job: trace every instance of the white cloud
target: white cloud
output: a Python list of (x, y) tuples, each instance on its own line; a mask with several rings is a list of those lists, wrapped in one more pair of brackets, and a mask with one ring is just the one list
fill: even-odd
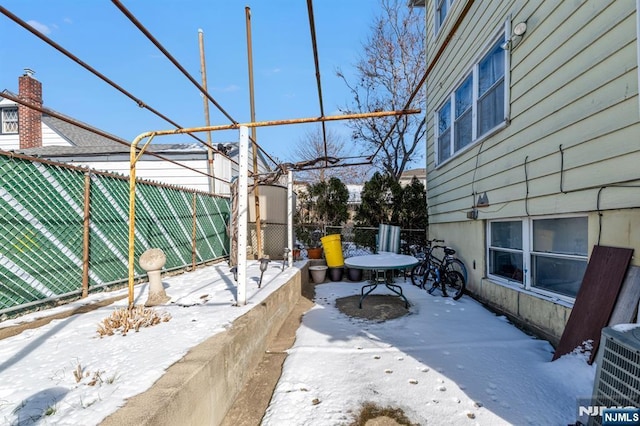
[(214, 90), (217, 92), (224, 92), (226, 93), (231, 92), (235, 92), (239, 90), (240, 89), (239, 86), (235, 85), (232, 85), (234, 84), (223, 87), (214, 87)]
[(282, 70), (281, 68), (277, 67), (276, 68), (268, 69), (261, 71), (265, 76), (272, 76), (276, 74), (279, 74)]
[(72, 24), (73, 22), (71, 18), (64, 18), (63, 22), (67, 24)]
[(38, 31), (44, 34), (50, 34), (51, 32), (50, 28), (46, 25), (34, 20), (30, 20), (26, 23)]

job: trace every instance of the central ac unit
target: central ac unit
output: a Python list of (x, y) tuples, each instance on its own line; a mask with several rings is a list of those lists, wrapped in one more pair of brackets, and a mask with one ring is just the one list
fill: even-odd
[[(629, 326), (618, 326), (603, 328), (601, 336), (600, 347), (596, 361), (597, 367), (594, 384), (592, 405), (596, 406), (617, 407), (640, 407), (640, 327), (634, 324)], [(589, 425), (602, 425), (601, 415), (590, 417)]]

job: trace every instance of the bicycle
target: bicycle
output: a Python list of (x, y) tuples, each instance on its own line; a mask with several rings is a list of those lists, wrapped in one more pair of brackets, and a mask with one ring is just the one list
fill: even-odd
[[(425, 288), (429, 294), (433, 294), (436, 289), (440, 288), (443, 297), (448, 297), (451, 290), (453, 300), (457, 300), (461, 298), (464, 293), (466, 286), (466, 281), (462, 273), (453, 269), (457, 259), (453, 257), (455, 250), (449, 247), (443, 246), (434, 246), (433, 249), (441, 247), (444, 251), (444, 256), (442, 259), (435, 256), (431, 251), (429, 269), (423, 277), (422, 284), (422, 288)], [(431, 286), (427, 289), (428, 282), (432, 282)]]
[[(466, 286), (466, 268), (460, 260), (454, 257), (455, 250), (449, 247), (438, 245), (433, 246), (432, 243), (445, 242), (441, 240), (429, 240), (422, 261), (412, 269), (412, 283), (426, 290), (431, 294), (440, 287), (443, 297), (447, 297), (448, 293), (447, 289), (452, 292), (452, 296), (455, 301), (461, 298), (464, 293)], [(434, 250), (442, 248), (444, 252), (444, 256), (441, 259), (434, 254)]]
[[(432, 240), (427, 240), (427, 245), (420, 252), (412, 248), (412, 255), (420, 260), (420, 263), (412, 268), (410, 275), (412, 284), (421, 287), (423, 286), (422, 278), (430, 268), (430, 264), (433, 256), (432, 250), (444, 246), (433, 246), (434, 243), (444, 243), (444, 240), (434, 239)], [(462, 275), (466, 284), (468, 279), (467, 270), (463, 262), (452, 255), (447, 266), (449, 270), (457, 271), (462, 274)]]
[(427, 240), (426, 246), (422, 247), (418, 250), (413, 247), (411, 249), (411, 254), (418, 259), (419, 259), (419, 263), (413, 267), (410, 273), (410, 276), (412, 284), (422, 288), (422, 278), (429, 269), (430, 258), (433, 243), (444, 243), (444, 240), (432, 239), (434, 240)]

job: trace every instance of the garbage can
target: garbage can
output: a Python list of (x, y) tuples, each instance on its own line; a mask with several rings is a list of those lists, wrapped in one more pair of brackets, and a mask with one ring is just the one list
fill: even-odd
[(325, 257), (326, 262), (328, 267), (340, 267), (344, 266), (344, 260), (342, 250), (341, 242), (341, 238), (340, 234), (332, 234), (321, 238), (322, 245), (324, 249)]

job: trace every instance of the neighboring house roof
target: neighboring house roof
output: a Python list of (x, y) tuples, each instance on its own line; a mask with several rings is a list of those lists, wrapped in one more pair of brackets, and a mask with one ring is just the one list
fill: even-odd
[[(66, 140), (74, 147), (105, 147), (109, 146), (123, 148), (130, 142), (113, 135), (113, 138), (120, 140), (123, 143), (119, 143), (99, 134), (101, 132), (106, 133), (84, 123), (80, 123), (85, 126), (96, 130), (90, 131), (79, 126), (67, 122), (58, 118), (43, 113), (42, 122), (44, 123)], [(77, 120), (69, 118), (70, 120), (77, 121)]]
[[(69, 145), (48, 145), (35, 148), (21, 149), (14, 149), (13, 151), (25, 155), (48, 158), (73, 157), (100, 157), (129, 155), (131, 142), (51, 109), (43, 108), (41, 121)], [(194, 159), (207, 159), (207, 146), (198, 143), (180, 144), (165, 144), (151, 143), (147, 150), (158, 154), (178, 156), (181, 160)], [(239, 154), (239, 145), (236, 141), (231, 143), (219, 143), (214, 146), (230, 158), (237, 158)], [(262, 170), (269, 171), (268, 161), (259, 150), (258, 155)], [(17, 97), (13, 92), (6, 89), (2, 92)], [(56, 116), (64, 117), (66, 121)]]
[(399, 181), (402, 185), (406, 185), (410, 184), (413, 178), (415, 177), (425, 185), (426, 185), (426, 168), (416, 168), (418, 169), (405, 170), (400, 177)]
[[(59, 145), (25, 149), (14, 151), (25, 155), (47, 157), (59, 157), (83, 155), (88, 156), (95, 156), (119, 154), (130, 154), (130, 141), (108, 134), (122, 143), (117, 142), (100, 134), (105, 132), (87, 124), (68, 117), (72, 121), (76, 122), (95, 131), (90, 130), (44, 113), (41, 121), (71, 145), (67, 146)], [(153, 144), (149, 145), (148, 150), (156, 153), (171, 154), (194, 154), (199, 157), (206, 154), (206, 147), (197, 143), (191, 144)], [(237, 151), (236, 144), (229, 143), (223, 145), (229, 152)], [(62, 114), (55, 112), (58, 116)]]
[(416, 168), (418, 169), (405, 170), (402, 174), (401, 178), (410, 178), (414, 176), (418, 177), (418, 178), (427, 176), (426, 175), (426, 168)]
[[(120, 154), (130, 155), (130, 147), (118, 144), (114, 146), (49, 146), (20, 150), (15, 150), (15, 152), (26, 155), (40, 157), (57, 157), (80, 156), (102, 156)], [(194, 144), (151, 144), (146, 150), (160, 154), (179, 154), (186, 155), (190, 154), (199, 157), (206, 158), (206, 151), (205, 147)]]

